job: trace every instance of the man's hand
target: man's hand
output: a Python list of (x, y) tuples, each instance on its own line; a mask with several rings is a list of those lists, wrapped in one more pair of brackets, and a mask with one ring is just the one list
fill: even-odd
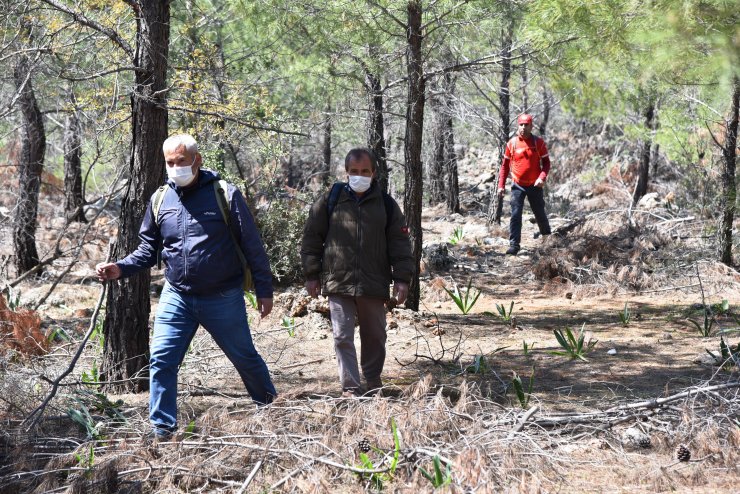
[(121, 269), (114, 263), (100, 263), (96, 265), (96, 273), (99, 281), (103, 282), (120, 278), (121, 274)]
[(257, 307), (260, 313), (261, 318), (263, 319), (268, 316), (271, 312), (273, 307), (273, 298), (257, 298)]
[(543, 179), (539, 178), (537, 178), (534, 184), (535, 187), (539, 187), (540, 188), (544, 187), (544, 185), (545, 181)]
[(499, 198), (502, 198), (504, 195), (505, 189), (501, 188), (499, 188), (497, 194)]
[(396, 299), (398, 304), (403, 304), (406, 300), (408, 296), (409, 290), (409, 284), (407, 283), (395, 281), (393, 288), (393, 294)]
[(320, 280), (308, 280), (304, 283), (309, 296), (315, 298), (320, 294), (321, 287), (320, 286)]

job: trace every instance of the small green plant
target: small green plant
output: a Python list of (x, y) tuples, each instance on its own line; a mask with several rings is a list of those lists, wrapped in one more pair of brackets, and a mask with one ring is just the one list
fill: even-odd
[(507, 312), (507, 310), (504, 304), (495, 304), (497, 315), (489, 311), (484, 312), (485, 315), (493, 317), (497, 317), (503, 322), (507, 323), (511, 323), (512, 320), (513, 308), (516, 302), (512, 301), (511, 302)]
[(95, 462), (95, 455), (94, 444), (90, 444), (86, 456), (81, 453), (75, 453), (74, 457), (78, 464), (81, 469), (82, 467), (85, 471), (85, 477), (88, 478), (92, 476), (94, 466)]
[(433, 463), (434, 473), (432, 474), (426, 471), (423, 467), (419, 467), (422, 475), (430, 481), (435, 489), (449, 485), (452, 480), (452, 471), (451, 466), (447, 463), (444, 473), (441, 464), (441, 458), (436, 454), (433, 459)]
[(461, 226), (457, 226), (453, 231), (448, 240), (448, 244), (449, 243), (454, 246), (461, 242), (463, 240), (464, 236), (464, 228)]
[(725, 342), (722, 336), (720, 338), (720, 356), (708, 350), (705, 351), (725, 368), (729, 368), (733, 366), (740, 367), (740, 342), (733, 348), (731, 344), (729, 345)]
[(184, 438), (187, 439), (193, 436), (195, 429), (195, 420), (191, 420), (188, 424), (184, 431)]
[(521, 379), (519, 375), (514, 371), (513, 374), (512, 385), (515, 391), (518, 400), (522, 409), (527, 409), (530, 397), (532, 392), (535, 372), (533, 366), (528, 382), (527, 389), (525, 390)]
[(64, 342), (71, 342), (72, 340), (66, 331), (61, 327), (57, 327), (48, 334), (47, 341), (50, 344), (58, 339)]
[(711, 333), (715, 320), (714, 316), (710, 308), (704, 306), (703, 311), (703, 319), (702, 323), (690, 318), (687, 320), (695, 325), (701, 336), (705, 337), (709, 337)]
[(475, 355), (472, 363), (465, 368), (465, 373), (480, 374), (484, 374), (489, 368), (488, 363), (484, 355)]
[(83, 371), (81, 375), (81, 379), (82, 383), (93, 387), (98, 385), (100, 376), (99, 375), (99, 371), (95, 360), (93, 360), (92, 366), (89, 373), (87, 371)]
[(101, 439), (102, 437), (99, 430), (100, 424), (95, 422), (87, 406), (78, 400), (77, 408), (68, 408), (67, 413), (71, 420), (81, 426), (85, 431), (88, 438), (95, 439)]
[(257, 309), (257, 301), (256, 294), (252, 292), (248, 291), (244, 292), (244, 296), (247, 303), (251, 308), (256, 309)]
[(465, 290), (462, 294), (455, 282), (454, 291), (450, 290), (445, 287), (444, 289), (450, 296), (464, 315), (467, 315), (475, 304), (481, 294), (481, 291), (472, 287), (472, 279), (469, 280)]
[(624, 326), (628, 326), (631, 320), (631, 313), (628, 307), (628, 304), (625, 302), (623, 310), (619, 312), (619, 319), (622, 325)]
[(100, 317), (97, 322), (91, 334), (90, 339), (98, 342), (99, 347), (101, 351), (104, 349), (104, 344), (105, 338), (103, 330), (103, 323), (104, 317)]
[(565, 351), (551, 351), (550, 353), (554, 355), (565, 356), (569, 357), (571, 360), (575, 359), (579, 359), (585, 362), (588, 362), (584, 355), (593, 350), (597, 343), (597, 340), (592, 340), (590, 337), (588, 341), (585, 340), (584, 323), (576, 337), (570, 328), (566, 327), (564, 332), (561, 330), (554, 330), (553, 332), (558, 342)]
[(20, 306), (21, 291), (13, 289), (12, 287), (8, 287), (7, 300), (8, 310), (15, 312)]
[[(369, 475), (369, 479), (373, 486), (377, 490), (382, 490), (384, 482), (391, 480), (395, 474), (400, 457), (400, 440), (395, 419), (391, 416), (391, 428), (394, 441), (394, 449), (388, 467), (388, 471), (384, 473), (358, 473), (359, 477), (362, 479)], [(376, 466), (367, 453), (363, 452), (359, 454), (360, 462), (360, 468), (371, 470), (375, 469)], [(371, 448), (378, 453), (384, 453), (376, 448)]]
[(727, 315), (730, 311), (730, 305), (728, 299), (724, 299), (720, 302), (716, 303), (712, 305), (712, 310), (718, 315)]
[(535, 345), (535, 343), (529, 344), (525, 341), (523, 339), (523, 351), (525, 356), (529, 356), (531, 353)]
[(283, 328), (287, 329), (289, 337), (295, 337), (295, 330), (296, 326), (294, 317), (283, 316), (281, 320), (281, 324)]

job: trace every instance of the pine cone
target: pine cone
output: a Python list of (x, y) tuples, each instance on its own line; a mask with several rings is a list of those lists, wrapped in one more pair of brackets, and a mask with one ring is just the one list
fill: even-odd
[(358, 444), (358, 448), (362, 453), (366, 453), (370, 452), (371, 448), (370, 442), (365, 438), (361, 439)]
[(651, 447), (652, 446), (650, 437), (648, 436), (643, 436), (645, 437), (641, 437), (638, 441), (638, 446), (646, 449)]
[(691, 457), (691, 453), (690, 451), (685, 445), (681, 444), (682, 445), (679, 445), (676, 451), (676, 457), (678, 461), (683, 462), (687, 462), (689, 461)]

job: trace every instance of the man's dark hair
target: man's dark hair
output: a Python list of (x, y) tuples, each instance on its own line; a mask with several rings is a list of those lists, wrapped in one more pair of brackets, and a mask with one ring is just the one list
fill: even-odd
[(369, 158), (371, 163), (372, 171), (375, 172), (377, 168), (377, 160), (373, 151), (368, 148), (354, 148), (348, 152), (345, 158), (345, 170), (348, 170), (350, 162), (358, 160), (365, 156)]

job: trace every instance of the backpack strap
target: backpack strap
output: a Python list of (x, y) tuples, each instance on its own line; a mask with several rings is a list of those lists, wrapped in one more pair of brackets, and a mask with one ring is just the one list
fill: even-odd
[(216, 199), (224, 221), (231, 237), (244, 274), (243, 289), (247, 291), (254, 289), (254, 284), (250, 268), (238, 241), (230, 227), (230, 204), (226, 192), (228, 183), (224, 180), (219, 180), (213, 182)]
[[(342, 188), (347, 184), (343, 182), (337, 182), (332, 185), (327, 202), (327, 214), (328, 220), (330, 220), (339, 198)], [(387, 193), (383, 191), (382, 194), (384, 206), (386, 214), (386, 230), (388, 229), (393, 218), (394, 208), (394, 203), (392, 197)]]
[(159, 227), (159, 218), (158, 214), (160, 209), (168, 187), (167, 185), (161, 185), (154, 194), (152, 202), (152, 212), (154, 217), (155, 223)]

